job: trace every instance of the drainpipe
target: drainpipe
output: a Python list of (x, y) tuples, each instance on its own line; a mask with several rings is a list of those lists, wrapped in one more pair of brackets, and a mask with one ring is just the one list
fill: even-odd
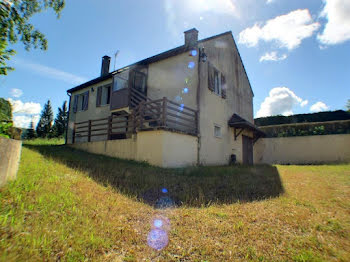
[(68, 135), (69, 119), (70, 114), (71, 100), (71, 94), (67, 92), (67, 94), (69, 97), (68, 113), (67, 122), (66, 128), (65, 141), (65, 145), (67, 145)]
[(198, 132), (197, 139), (197, 166), (201, 165), (200, 164), (200, 155), (201, 141), (200, 122), (200, 83), (201, 79), (200, 75), (201, 71), (201, 50), (198, 46), (198, 80), (196, 98), (198, 115), (197, 113), (197, 134)]

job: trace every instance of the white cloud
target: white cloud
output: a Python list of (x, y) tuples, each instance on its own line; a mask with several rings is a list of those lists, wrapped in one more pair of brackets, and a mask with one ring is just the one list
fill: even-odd
[(29, 128), (31, 122), (33, 121), (34, 125), (34, 129), (35, 128), (40, 118), (40, 115), (26, 116), (28, 115), (16, 115), (18, 116), (14, 116), (13, 121), (14, 121), (14, 125), (15, 127), (24, 128)]
[(305, 106), (307, 102), (305, 99), (305, 101), (301, 98), (295, 95), (295, 93), (286, 87), (276, 87), (270, 90), (269, 96), (265, 98), (260, 107), (257, 113), (256, 117), (262, 117), (276, 115), (289, 115), (294, 114), (292, 110), (294, 106)]
[[(164, 7), (166, 12), (167, 20), (167, 26), (171, 33), (175, 36), (179, 36), (179, 31), (184, 29), (184, 27), (188, 30), (188, 24), (193, 24), (197, 20), (203, 20), (205, 15), (208, 14), (228, 15), (230, 16), (239, 17), (239, 13), (236, 2), (238, 0), (175, 0), (164, 0)], [(187, 21), (184, 25), (183, 21)]]
[(24, 60), (19, 58), (17, 58), (12, 61), (14, 62), (16, 66), (25, 68), (31, 70), (31, 71), (46, 77), (58, 80), (69, 83), (75, 85), (83, 83), (89, 81), (86, 78), (79, 76), (66, 72), (50, 67), (43, 65), (30, 62)]
[(20, 100), (14, 100), (10, 98), (7, 100), (11, 103), (12, 107), (13, 113), (32, 114), (39, 114), (41, 110), (41, 105), (38, 103), (32, 102), (28, 102), (24, 103)]
[(284, 54), (282, 56), (278, 56), (277, 52), (273, 51), (275, 52), (266, 53), (262, 56), (261, 56), (259, 61), (261, 62), (266, 61), (281, 61), (286, 59), (288, 55)]
[(20, 89), (19, 89), (13, 88), (15, 89), (11, 89), (10, 94), (12, 97), (18, 98), (22, 96), (23, 95), (23, 91)]
[(308, 104), (308, 100), (305, 100), (301, 102), (300, 106), (303, 107), (307, 105)]
[(273, 19), (269, 20), (263, 26), (256, 23), (253, 27), (244, 29), (239, 35), (239, 43), (247, 45), (249, 47), (253, 47), (258, 45), (259, 41), (263, 41), (268, 42), (275, 41), (281, 47), (287, 48), (291, 50), (298, 47), (301, 43), (303, 39), (307, 38), (312, 36), (315, 31), (319, 29), (320, 23), (314, 23), (308, 9), (301, 10), (299, 9), (284, 15), (278, 16)]
[(329, 107), (324, 103), (320, 101), (316, 103), (311, 106), (310, 109), (311, 112), (316, 112), (325, 111), (329, 110)]
[(321, 14), (321, 17), (325, 17), (328, 19), (328, 23), (326, 24), (323, 32), (317, 36), (321, 43), (325, 45), (330, 45), (339, 44), (344, 42), (350, 40), (350, 0), (325, 0), (325, 6)]

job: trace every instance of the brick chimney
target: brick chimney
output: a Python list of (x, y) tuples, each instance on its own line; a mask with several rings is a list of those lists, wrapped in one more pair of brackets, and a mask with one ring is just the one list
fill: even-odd
[(196, 46), (196, 45), (198, 41), (198, 30), (195, 28), (189, 30), (184, 32), (185, 36), (185, 46), (188, 47), (192, 47)]
[(108, 56), (103, 56), (102, 61), (101, 72), (101, 76), (104, 76), (109, 74), (110, 64), (110, 60), (112, 59)]

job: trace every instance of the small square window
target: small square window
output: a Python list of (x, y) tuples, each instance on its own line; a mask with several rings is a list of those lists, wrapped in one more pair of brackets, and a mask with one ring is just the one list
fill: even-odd
[(214, 128), (214, 136), (220, 138), (221, 138), (222, 134), (221, 133), (221, 127), (217, 125), (215, 125)]

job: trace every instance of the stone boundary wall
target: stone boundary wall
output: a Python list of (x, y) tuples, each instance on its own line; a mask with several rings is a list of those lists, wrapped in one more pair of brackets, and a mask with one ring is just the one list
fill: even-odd
[(350, 162), (350, 134), (339, 134), (337, 135), (325, 135), (307, 136), (293, 137), (267, 138), (259, 139), (254, 146), (254, 164), (260, 164), (264, 163), (269, 164), (316, 164), (333, 163)]

